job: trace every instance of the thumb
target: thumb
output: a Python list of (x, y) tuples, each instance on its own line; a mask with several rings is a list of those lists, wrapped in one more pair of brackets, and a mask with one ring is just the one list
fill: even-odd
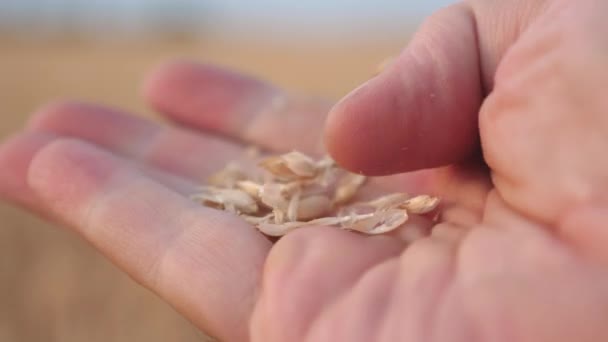
[(479, 139), (477, 117), (483, 94), (480, 72), (475, 20), (471, 8), (462, 3), (441, 10), (427, 20), (409, 45), (389, 68), (351, 93), (333, 108), (329, 115), (325, 133), (326, 143), (329, 152), (338, 163), (351, 170), (372, 175), (380, 175), (435, 167), (460, 161), (471, 155), (477, 148)]

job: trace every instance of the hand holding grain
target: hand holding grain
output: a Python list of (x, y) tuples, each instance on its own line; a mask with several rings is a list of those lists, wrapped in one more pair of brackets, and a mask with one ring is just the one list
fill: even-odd
[[(329, 153), (342, 167), (371, 175), (392, 175), (369, 179), (358, 191), (366, 203), (381, 207), (404, 201), (403, 193), (435, 195), (443, 199), (439, 218), (421, 216), (389, 235), (368, 236), (328, 227), (309, 227), (294, 231), (273, 244), (251, 226), (258, 221), (200, 205), (188, 198), (205, 179), (231, 181), (230, 186), (255, 193), (262, 184), (240, 179), (232, 161), (248, 156), (247, 146), (257, 145), (269, 153), (284, 153), (296, 149), (319, 159), (324, 153), (320, 136), (329, 106), (321, 101), (288, 95), (262, 82), (212, 67), (182, 62), (164, 66), (147, 81), (146, 94), (153, 107), (180, 126), (167, 128), (102, 106), (72, 103), (50, 105), (36, 114), (26, 129), (0, 147), (0, 192), (8, 199), (73, 229), (139, 282), (161, 296), (203, 330), (225, 341), (608, 341), (608, 231), (608, 162), (604, 156), (608, 146), (608, 103), (606, 99), (608, 23), (603, 19), (608, 7), (605, 1), (485, 1), (464, 2), (440, 11), (426, 22), (410, 46), (387, 69), (331, 109), (324, 137)], [(206, 189), (203, 202), (239, 213), (257, 213), (259, 202), (243, 200), (228, 190)], [(282, 210), (278, 215), (298, 217), (298, 211), (281, 197), (282, 184), (267, 187), (264, 200)], [(315, 170), (298, 167), (299, 176), (309, 177)], [(314, 209), (324, 200), (316, 198)]]

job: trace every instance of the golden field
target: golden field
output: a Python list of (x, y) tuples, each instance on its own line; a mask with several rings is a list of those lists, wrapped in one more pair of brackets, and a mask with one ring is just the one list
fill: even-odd
[[(293, 90), (338, 98), (369, 77), (378, 63), (388, 56), (397, 54), (406, 40), (398, 39), (354, 44), (282, 43), (238, 42), (234, 40), (214, 41), (181, 40), (177, 42), (99, 43), (67, 41), (37, 42), (0, 38), (0, 137), (4, 138), (20, 128), (34, 110), (46, 102), (59, 98), (77, 98), (122, 107), (143, 115), (152, 115), (138, 96), (138, 83), (153, 66), (167, 59), (178, 57), (223, 64), (266, 79)], [(0, 341), (89, 341), (202, 341), (204, 336), (155, 296), (137, 285), (84, 243), (66, 231), (45, 223), (23, 211), (0, 202)]]

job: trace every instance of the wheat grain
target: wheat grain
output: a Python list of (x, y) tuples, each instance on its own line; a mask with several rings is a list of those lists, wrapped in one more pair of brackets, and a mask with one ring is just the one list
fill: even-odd
[(355, 174), (347, 174), (340, 180), (335, 191), (334, 196), (334, 203), (339, 204), (346, 203), (350, 201), (354, 198), (360, 187), (365, 183), (366, 177), (361, 175)]
[(426, 195), (420, 195), (407, 200), (407, 201), (400, 206), (402, 208), (414, 214), (425, 214), (435, 210), (439, 203), (439, 198), (433, 197)]

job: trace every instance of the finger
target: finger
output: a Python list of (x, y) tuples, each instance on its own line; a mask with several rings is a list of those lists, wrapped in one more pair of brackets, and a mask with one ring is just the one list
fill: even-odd
[(478, 147), (477, 116), (483, 93), (480, 79), (478, 51), (474, 18), (467, 4), (459, 4), (444, 9), (427, 20), (408, 47), (387, 70), (354, 91), (332, 109), (326, 127), (325, 142), (329, 152), (339, 163), (349, 169), (373, 175), (381, 175), (446, 165), (462, 161), (472, 155)]
[(318, 153), (322, 150), (321, 141), (321, 130), (330, 104), (320, 99), (304, 98), (288, 94), (270, 85), (249, 77), (212, 66), (185, 62), (175, 62), (163, 66), (154, 72), (145, 85), (145, 96), (155, 109), (178, 123), (220, 133), (247, 143), (259, 145), (275, 151), (283, 151), (296, 149), (309, 153)]
[[(52, 133), (36, 132), (21, 132), (0, 145), (0, 162), (3, 166), (0, 170), (0, 197), (28, 209), (45, 218), (54, 219), (45, 209), (38, 198), (27, 183), (27, 175), (29, 166), (35, 155), (47, 145), (62, 138)], [(189, 195), (199, 186), (194, 182), (158, 169), (139, 164), (131, 160), (121, 159), (125, 163), (137, 168), (148, 176), (179, 193)]]
[(239, 341), (248, 339), (246, 323), (251, 312), (259, 275), (270, 243), (250, 226), (236, 217), (223, 212), (201, 207), (160, 185), (113, 156), (90, 145), (73, 140), (65, 139), (49, 144), (37, 154), (29, 168), (28, 183), (48, 207), (66, 222), (78, 233), (137, 281), (157, 293), (202, 329), (223, 340)]
[(127, 114), (120, 111), (96, 105), (71, 102), (50, 105), (38, 111), (28, 125), (31, 130), (45, 132), (82, 139), (103, 147), (123, 157), (132, 158), (153, 166), (165, 172), (198, 181), (204, 179), (210, 174), (220, 169), (230, 161), (242, 157), (243, 149), (238, 145), (214, 136), (196, 133), (183, 128), (173, 128), (164, 126), (145, 119)]
[(35, 154), (44, 146), (55, 138), (52, 134), (18, 134), (8, 139), (0, 145), (0, 177), (0, 198), (8, 199), (17, 204), (35, 210), (40, 213), (37, 209), (37, 202), (27, 183), (27, 171), (31, 161)]
[(397, 240), (387, 237), (368, 237), (353, 233), (329, 228), (309, 228), (288, 235), (279, 241), (269, 255), (265, 268), (262, 293), (252, 320), (253, 339), (261, 341), (292, 341), (301, 340), (316, 319), (327, 309), (328, 305), (350, 289), (367, 270), (391, 257), (397, 256), (405, 246)]

